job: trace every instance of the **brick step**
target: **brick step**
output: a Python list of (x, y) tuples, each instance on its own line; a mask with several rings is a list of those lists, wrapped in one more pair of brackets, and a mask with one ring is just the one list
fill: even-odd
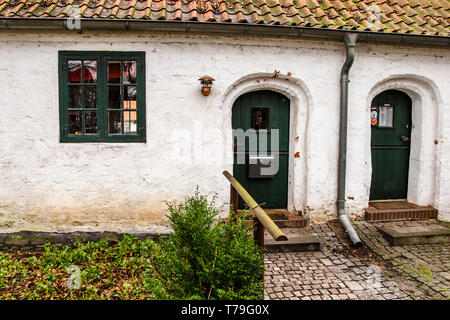
[(364, 217), (366, 221), (381, 221), (404, 220), (415, 220), (432, 219), (436, 219), (438, 215), (438, 210), (430, 206), (415, 206), (414, 208), (406, 209), (382, 209), (382, 210), (371, 207), (364, 209)]
[[(305, 228), (308, 224), (308, 220), (302, 216), (299, 215), (298, 212), (293, 212), (286, 209), (263, 209), (267, 214), (279, 228)], [(238, 213), (242, 212), (242, 210), (239, 210)]]

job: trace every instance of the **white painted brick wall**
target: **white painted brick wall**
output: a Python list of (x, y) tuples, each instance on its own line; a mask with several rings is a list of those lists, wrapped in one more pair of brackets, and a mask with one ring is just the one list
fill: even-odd
[[(337, 166), (339, 119), (339, 76), (345, 53), (343, 43), (243, 36), (172, 35), (155, 33), (128, 33), (86, 32), (82, 34), (47, 32), (14, 33), (1, 31), (0, 36), (0, 102), (2, 113), (0, 123), (0, 231), (32, 230), (63, 231), (84, 230), (145, 231), (155, 225), (165, 225), (166, 200), (182, 200), (193, 192), (196, 185), (209, 194), (218, 193), (218, 203), (227, 208), (229, 187), (221, 171), (232, 170), (232, 163), (226, 161), (226, 154), (229, 149), (225, 137), (231, 128), (230, 105), (224, 105), (225, 95), (240, 80), (253, 74), (272, 75), (275, 69), (283, 75), (292, 74), (289, 81), (283, 78), (278, 81), (288, 90), (295, 92), (296, 80), (310, 96), (310, 103), (300, 104), (294, 114), (305, 127), (296, 126), (299, 141), (290, 143), (297, 151), (301, 150), (300, 158), (291, 161), (290, 207), (308, 211), (313, 222), (336, 218)], [(411, 170), (416, 170), (418, 183), (410, 184), (409, 193), (417, 203), (434, 205), (440, 210), (441, 218), (450, 219), (450, 149), (448, 137), (450, 133), (450, 87), (448, 79), (450, 72), (450, 52), (443, 49), (393, 46), (357, 43), (355, 62), (350, 74), (347, 195), (355, 200), (347, 200), (348, 211), (352, 216), (361, 214), (368, 201), (371, 172), (369, 110), (371, 94), (384, 85), (392, 87), (406, 85), (410, 81), (423, 97), (419, 104), (427, 125), (418, 133), (417, 156)], [(58, 94), (58, 50), (93, 50), (146, 51), (147, 144), (85, 144), (59, 143)], [(206, 74), (216, 78), (210, 97), (201, 96), (198, 78)]]

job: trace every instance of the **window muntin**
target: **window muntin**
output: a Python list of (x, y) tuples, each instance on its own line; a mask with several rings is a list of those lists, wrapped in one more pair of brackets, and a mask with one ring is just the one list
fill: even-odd
[(97, 61), (93, 60), (81, 60), (67, 60), (68, 78), (68, 97), (67, 110), (69, 121), (69, 135), (94, 135), (98, 134), (97, 117)]
[(60, 108), (61, 142), (145, 142), (145, 82), (144, 53), (140, 52), (60, 52)]
[(137, 132), (137, 115), (138, 105), (137, 100), (138, 86), (128, 84), (136, 84), (137, 69), (136, 68), (136, 61), (130, 60), (132, 61), (108, 61), (108, 134), (133, 134)]

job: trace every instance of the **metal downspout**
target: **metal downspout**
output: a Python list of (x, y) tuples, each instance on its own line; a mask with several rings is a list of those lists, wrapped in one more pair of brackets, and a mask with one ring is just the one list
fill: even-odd
[(340, 82), (340, 119), (339, 148), (338, 171), (338, 191), (337, 206), (339, 219), (350, 238), (354, 246), (359, 246), (362, 244), (360, 239), (352, 225), (345, 211), (345, 193), (346, 171), (347, 136), (348, 106), (348, 94), (349, 72), (354, 60), (355, 52), (355, 46), (357, 38), (357, 34), (353, 33), (347, 33), (344, 37), (344, 41), (346, 49), (346, 59), (342, 67)]

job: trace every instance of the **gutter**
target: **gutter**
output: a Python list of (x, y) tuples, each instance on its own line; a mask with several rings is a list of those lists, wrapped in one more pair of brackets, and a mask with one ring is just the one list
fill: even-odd
[(0, 29), (32, 29), (65, 30), (69, 32), (80, 33), (84, 30), (160, 31), (203, 33), (223, 33), (257, 35), (303, 37), (342, 41), (346, 33), (358, 34), (358, 41), (379, 42), (441, 46), (445, 47), (450, 45), (450, 36), (444, 36), (425, 35), (417, 34), (406, 34), (388, 33), (368, 31), (359, 31), (339, 29), (327, 29), (323, 28), (277, 25), (265, 25), (238, 23), (229, 23), (189, 21), (157, 21), (122, 19), (107, 19), (85, 18), (80, 19), (81, 27), (79, 30), (69, 30), (67, 23), (69, 18), (48, 18), (0, 17)]
[(354, 246), (361, 246), (362, 244), (358, 235), (352, 225), (345, 211), (345, 193), (346, 171), (347, 138), (348, 106), (348, 93), (349, 73), (351, 67), (354, 61), (355, 53), (355, 47), (358, 34), (352, 33), (346, 33), (344, 39), (346, 50), (346, 59), (341, 69), (340, 86), (340, 120), (339, 143), (338, 174), (338, 184), (337, 207), (339, 219), (350, 238)]

